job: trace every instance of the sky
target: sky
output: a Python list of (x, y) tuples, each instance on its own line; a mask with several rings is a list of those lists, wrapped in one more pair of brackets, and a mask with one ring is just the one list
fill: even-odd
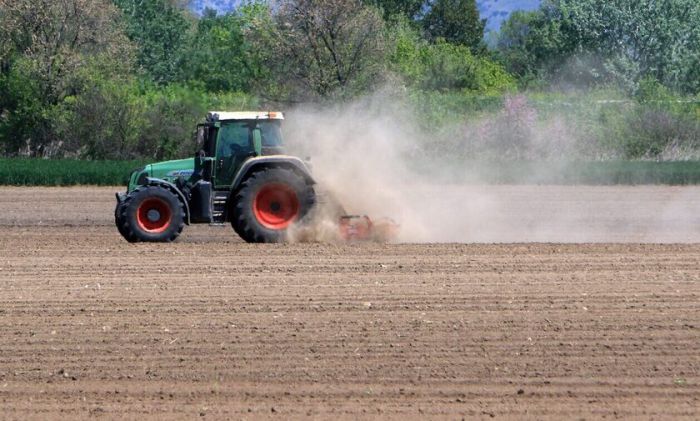
[[(501, 24), (509, 15), (512, 11), (519, 10), (531, 10), (535, 9), (539, 6), (540, 0), (477, 0), (477, 4), (482, 18), (487, 18), (487, 31), (498, 30)], [(201, 13), (207, 7), (214, 9), (220, 12), (226, 12), (235, 8), (242, 0), (190, 0), (190, 8), (197, 13)]]
[(498, 30), (502, 22), (505, 21), (511, 12), (517, 10), (535, 10), (539, 5), (541, 0), (477, 0), (477, 4), (481, 17), (487, 19), (487, 30)]

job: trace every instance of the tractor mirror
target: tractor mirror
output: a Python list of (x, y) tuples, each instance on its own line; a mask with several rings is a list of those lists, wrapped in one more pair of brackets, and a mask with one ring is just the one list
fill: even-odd
[(205, 126), (203, 125), (198, 125), (197, 128), (195, 135), (195, 139), (196, 149), (199, 150), (203, 150), (205, 141)]
[(253, 146), (256, 157), (262, 155), (262, 137), (261, 128), (257, 127), (253, 129)]

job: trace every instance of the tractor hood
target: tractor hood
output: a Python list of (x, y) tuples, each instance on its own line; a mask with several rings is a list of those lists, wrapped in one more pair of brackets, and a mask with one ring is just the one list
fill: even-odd
[(142, 183), (138, 182), (144, 177), (148, 177), (162, 179), (171, 182), (175, 182), (180, 176), (186, 180), (190, 178), (194, 172), (195, 163), (193, 158), (188, 158), (184, 159), (159, 162), (147, 165), (144, 167), (133, 172), (130, 178), (128, 189), (130, 191)]

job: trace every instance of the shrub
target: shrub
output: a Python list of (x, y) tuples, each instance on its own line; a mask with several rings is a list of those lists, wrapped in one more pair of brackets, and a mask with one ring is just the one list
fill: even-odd
[(395, 41), (389, 56), (389, 68), (400, 76), (406, 85), (413, 89), (444, 92), (461, 91), (483, 95), (499, 94), (515, 88), (515, 81), (502, 66), (486, 57), (474, 55), (469, 47), (464, 45), (450, 44), (439, 38), (435, 43), (428, 43), (406, 20), (399, 20), (390, 30), (390, 38)]

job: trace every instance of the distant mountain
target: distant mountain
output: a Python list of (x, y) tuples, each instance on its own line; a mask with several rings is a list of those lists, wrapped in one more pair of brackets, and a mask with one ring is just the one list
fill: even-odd
[[(487, 31), (492, 30), (498, 30), (502, 22), (515, 10), (533, 10), (539, 7), (540, 0), (477, 0), (477, 4), (482, 18), (487, 18)], [(224, 13), (232, 10), (245, 0), (190, 0), (189, 6), (191, 10), (200, 15), (206, 7)]]

